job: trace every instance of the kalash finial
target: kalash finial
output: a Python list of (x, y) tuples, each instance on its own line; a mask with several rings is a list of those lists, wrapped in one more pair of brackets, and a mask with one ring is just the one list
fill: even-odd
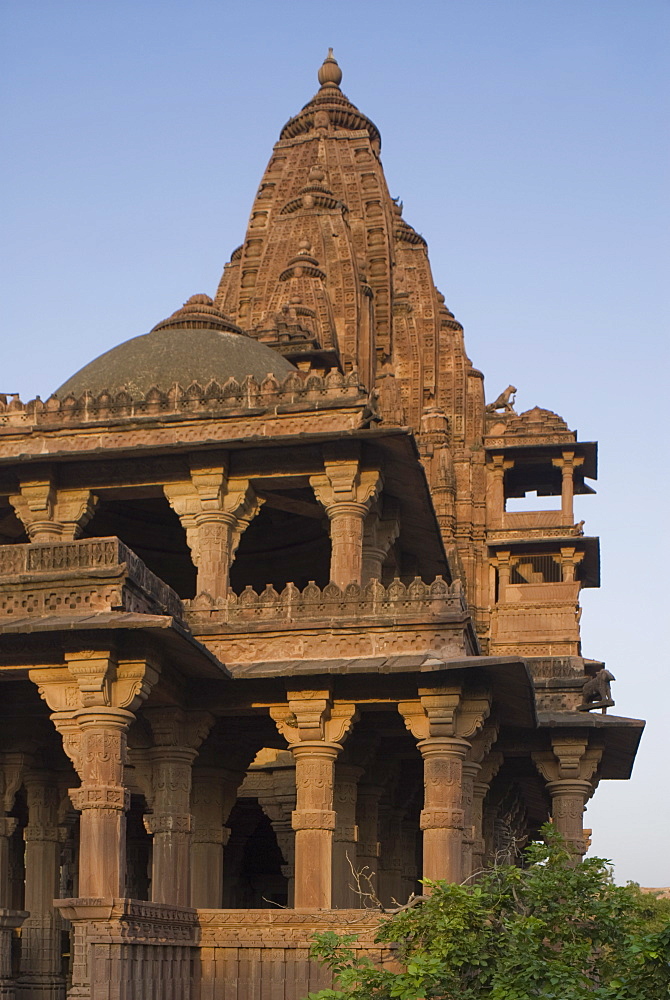
[(342, 79), (342, 72), (338, 64), (333, 55), (333, 49), (329, 48), (327, 56), (318, 72), (318, 80), (322, 87), (327, 86), (332, 86), (339, 87)]

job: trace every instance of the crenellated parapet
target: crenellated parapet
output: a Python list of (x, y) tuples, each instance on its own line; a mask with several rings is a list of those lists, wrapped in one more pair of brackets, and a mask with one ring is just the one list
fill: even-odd
[(176, 382), (168, 391), (154, 386), (144, 394), (134, 395), (125, 389), (115, 393), (104, 391), (96, 395), (87, 392), (77, 397), (70, 395), (60, 398), (55, 395), (43, 402), (39, 397), (25, 403), (16, 396), (10, 397), (0, 394), (0, 428), (17, 426), (91, 423), (130, 418), (135, 419), (169, 416), (189, 418), (200, 416), (208, 418), (245, 411), (261, 412), (282, 407), (299, 407), (309, 410), (355, 402), (365, 405), (368, 395), (355, 370), (345, 375), (334, 369), (327, 374), (294, 372), (280, 381), (270, 374), (260, 382), (251, 376), (240, 382), (232, 377), (222, 384), (213, 379), (206, 385), (194, 382), (185, 387)]
[(270, 584), (259, 594), (249, 585), (239, 595), (230, 594), (225, 602), (216, 602), (206, 594), (186, 603), (187, 610), (195, 617), (210, 617), (218, 622), (240, 623), (251, 622), (298, 622), (313, 619), (354, 619), (364, 617), (384, 617), (389, 618), (439, 616), (453, 612), (466, 613), (467, 605), (460, 581), (455, 581), (450, 585), (439, 575), (432, 583), (426, 584), (418, 577), (407, 585), (397, 578), (386, 587), (377, 580), (371, 580), (365, 587), (352, 583), (343, 588), (332, 582), (322, 589), (312, 582), (301, 591), (291, 582), (279, 593)]

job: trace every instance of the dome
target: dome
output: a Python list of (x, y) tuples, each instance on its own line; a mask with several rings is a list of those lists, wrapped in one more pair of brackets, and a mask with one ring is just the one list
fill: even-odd
[(292, 364), (275, 351), (247, 336), (227, 317), (216, 308), (208, 295), (195, 295), (179, 310), (158, 324), (147, 334), (132, 338), (106, 352), (82, 368), (58, 388), (55, 394), (61, 399), (69, 395), (80, 398), (87, 390), (98, 396), (104, 389), (114, 394), (125, 388), (134, 399), (143, 396), (154, 385), (165, 392), (178, 381), (184, 388), (196, 380), (204, 387), (214, 378), (222, 385), (231, 376), (241, 382), (248, 375), (260, 381), (270, 373), (281, 380), (296, 369)]

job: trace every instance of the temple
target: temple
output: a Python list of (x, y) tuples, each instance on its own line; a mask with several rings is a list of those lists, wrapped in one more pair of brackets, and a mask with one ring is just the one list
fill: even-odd
[(513, 385), (486, 405), (483, 376), (466, 355), (462, 329), (434, 284), (425, 240), (406, 220), (384, 181), (378, 128), (341, 92), (341, 70), (331, 53), (319, 69), (319, 92), (283, 127), (258, 188), (243, 243), (232, 252), (214, 297), (198, 293), (148, 333), (125, 341), (82, 368), (45, 401), (0, 397), (0, 998), (17, 1000), (202, 1000), (256, 998), (298, 1000), (330, 980), (308, 954), (316, 930), (353, 930), (374, 959), (385, 960), (373, 941), (378, 909), (405, 902), (424, 878), (463, 881), (495, 860), (516, 861), (525, 842), (551, 817), (578, 858), (587, 848), (583, 809), (601, 779), (628, 779), (644, 723), (614, 715), (606, 665), (581, 655), (580, 588), (599, 586), (599, 546), (574, 519), (573, 495), (593, 493), (597, 452), (550, 409), (515, 412)]

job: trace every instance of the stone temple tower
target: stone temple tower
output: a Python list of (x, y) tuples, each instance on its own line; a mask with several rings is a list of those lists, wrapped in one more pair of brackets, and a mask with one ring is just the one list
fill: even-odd
[[(199, 293), (145, 334), (124, 341), (80, 369), (45, 401), (0, 396), (0, 997), (151, 1000), (265, 996), (296, 1000), (327, 981), (307, 955), (315, 929), (354, 929), (374, 959), (382, 959), (359, 879), (383, 905), (408, 898), (424, 877), (461, 881), (501, 857), (521, 863), (520, 849), (550, 817), (578, 857), (587, 849), (583, 810), (601, 779), (629, 778), (643, 723), (611, 714), (610, 675), (603, 662), (583, 657), (579, 629), (581, 587), (599, 586), (599, 542), (574, 521), (573, 501), (596, 477), (596, 444), (583, 441), (550, 409), (515, 413), (513, 385), (486, 404), (483, 376), (466, 355), (463, 331), (434, 284), (425, 241), (403, 217), (385, 182), (379, 130), (341, 91), (342, 73), (331, 52), (318, 72), (319, 91), (282, 129), (258, 188), (244, 241), (231, 255), (214, 297)], [(536, 495), (536, 509), (514, 510), (515, 500)]]

